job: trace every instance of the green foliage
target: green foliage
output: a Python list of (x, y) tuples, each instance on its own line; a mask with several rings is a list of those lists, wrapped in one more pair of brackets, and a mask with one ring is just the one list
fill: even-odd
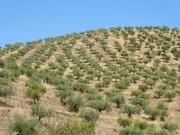
[(162, 128), (167, 130), (171, 132), (175, 132), (178, 128), (179, 130), (179, 125), (177, 123), (171, 122), (166, 122), (162, 124)]
[(120, 80), (119, 82), (115, 83), (114, 87), (115, 85), (115, 88), (120, 89), (126, 89), (127, 88), (129, 84), (128, 85), (128, 81), (124, 80)]
[(83, 76), (83, 74), (78, 68), (74, 68), (73, 71), (74, 76), (78, 77), (76, 78), (78, 79)]
[(155, 108), (150, 107), (146, 107), (144, 110), (144, 113), (149, 116), (151, 120), (155, 120), (157, 117), (159, 113), (157, 109)]
[(165, 72), (169, 71), (168, 67), (164, 65), (162, 65), (159, 70), (163, 72)]
[(140, 114), (141, 110), (138, 106), (126, 105), (124, 105), (121, 109), (122, 113), (126, 113), (127, 114), (130, 119), (132, 115), (136, 114)]
[(90, 101), (90, 106), (96, 109), (101, 112), (102, 111), (104, 110), (109, 111), (111, 110), (111, 105), (108, 101), (101, 99), (97, 100), (94, 100)]
[(143, 133), (140, 129), (133, 127), (129, 126), (127, 127), (126, 127), (120, 130), (120, 134), (118, 135), (143, 135)]
[(140, 77), (137, 75), (133, 75), (132, 78), (133, 82), (136, 83), (138, 79), (139, 81)]
[(66, 98), (72, 96), (73, 94), (74, 93), (70, 90), (61, 90), (57, 92), (57, 96), (61, 97), (60, 98), (60, 100), (65, 106), (66, 102)]
[(167, 117), (169, 115), (167, 106), (164, 104), (160, 102), (160, 104), (159, 102), (156, 108), (160, 117), (160, 118), (162, 121), (166, 119), (164, 118)]
[(175, 99), (176, 93), (174, 92), (168, 91), (164, 93), (164, 97), (168, 98), (168, 100), (170, 103), (173, 99), (174, 97)]
[(11, 96), (15, 94), (14, 88), (10, 85), (5, 86), (7, 85), (0, 85), (0, 97), (4, 97)]
[(149, 79), (145, 81), (146, 84), (152, 87), (154, 84), (155, 86), (155, 81), (151, 79)]
[(78, 112), (80, 107), (83, 105), (83, 101), (81, 97), (79, 96), (68, 96), (65, 101), (65, 103), (69, 106), (70, 110), (74, 112)]
[(103, 83), (96, 83), (95, 87), (99, 89), (99, 91), (102, 91), (103, 86), (104, 87)]
[(138, 98), (140, 97), (136, 98), (133, 98), (132, 100), (132, 104), (135, 105), (139, 106), (144, 109), (147, 105), (148, 104), (146, 100), (142, 98)]
[(134, 96), (136, 98), (142, 98), (146, 100), (150, 98), (149, 94), (146, 93), (139, 90), (135, 90), (131, 92), (131, 96)]
[(42, 118), (47, 117), (51, 117), (53, 113), (53, 110), (49, 109), (47, 109), (43, 106), (38, 103), (39, 104), (32, 105), (31, 109), (32, 113), (31, 111), (32, 115), (34, 115), (38, 116), (38, 120), (41, 121)]
[(122, 94), (118, 94), (110, 98), (112, 102), (116, 103), (118, 108), (121, 108), (119, 107), (125, 103), (125, 98)]
[(164, 54), (163, 57), (163, 58), (165, 61), (166, 62), (167, 62), (172, 58), (168, 55)]
[(106, 76), (102, 78), (104, 79), (102, 81), (103, 85), (107, 87), (111, 82), (112, 80), (111, 76)]
[(83, 109), (82, 111), (81, 109), (80, 116), (82, 118), (83, 118), (89, 122), (91, 121), (95, 121), (96, 122), (99, 118), (100, 113), (97, 111), (93, 109)]
[(4, 78), (0, 77), (0, 97), (4, 97), (11, 96), (15, 94), (15, 90), (12, 85), (9, 81), (9, 80), (3, 77)]
[(18, 133), (16, 134), (18, 135), (39, 135), (39, 129), (40, 123), (39, 125), (38, 121), (25, 118), (26, 117), (15, 115), (17, 116), (15, 116), (11, 119), (10, 119), (9, 123), (9, 127), (10, 131)]
[(54, 128), (51, 129), (49, 135), (93, 135), (95, 131), (95, 127), (94, 122), (80, 121), (69, 121), (65, 123), (64, 123), (58, 127)]
[(156, 88), (155, 93), (157, 96), (155, 97), (160, 98), (162, 95), (163, 97), (163, 95), (165, 91), (166, 90), (161, 89), (157, 89)]
[(117, 122), (118, 122), (120, 126), (126, 127), (131, 125), (132, 124), (132, 120), (128, 118), (122, 118), (122, 117), (118, 119)]
[(13, 75), (12, 71), (6, 69), (1, 71), (0, 72), (0, 77), (2, 78), (9, 79), (10, 80), (13, 76)]
[(133, 122), (134, 126), (135, 127), (141, 129), (139, 130), (144, 130), (148, 128), (150, 125), (145, 121), (141, 121), (137, 120)]
[(87, 100), (98, 100), (103, 98), (99, 95), (100, 94), (95, 93), (91, 93), (87, 95)]
[(151, 129), (147, 131), (147, 135), (170, 135), (170, 134), (167, 130), (163, 129)]
[(81, 83), (77, 82), (73, 84), (73, 89), (76, 91), (81, 91), (79, 92), (83, 93), (88, 89), (88, 85)]
[(0, 68), (4, 68), (5, 67), (5, 63), (4, 60), (0, 59)]
[(148, 87), (149, 88), (147, 84), (144, 83), (139, 85), (139, 90), (143, 91), (143, 92), (147, 91)]
[[(16, 84), (16, 78), (22, 74), (30, 78), (25, 85), (27, 86), (26, 95), (36, 103), (46, 91), (41, 82), (53, 85), (56, 90), (56, 96), (58, 96), (62, 104), (67, 106), (70, 110), (77, 113), (81, 109), (80, 115), (85, 121), (64, 123), (60, 123), (61, 126), (53, 130), (52, 134), (92, 134), (94, 130), (94, 125), (98, 118), (101, 111), (111, 109), (111, 102), (114, 109), (118, 108), (121, 112), (126, 114), (130, 117), (141, 112), (148, 116), (150, 120), (155, 120), (159, 118), (164, 121), (170, 111), (173, 113), (175, 110), (168, 111), (166, 104), (160, 103), (155, 107), (147, 106), (152, 99), (153, 93), (155, 98), (165, 97), (157, 101), (166, 99), (170, 102), (176, 97), (180, 95), (179, 89), (180, 77), (179, 72), (180, 68), (179, 61), (180, 52), (179, 54), (180, 41), (179, 29), (175, 28), (171, 30), (166, 26), (160, 27), (156, 27), (152, 26), (148, 27), (131, 27), (127, 26), (123, 29), (120, 27), (116, 28), (92, 30), (84, 32), (68, 34), (65, 36), (55, 37), (51, 37), (44, 39), (45, 41), (40, 40), (31, 42), (27, 42), (25, 46), (20, 47), (23, 43), (16, 43), (15, 45), (7, 44), (5, 49), (0, 49), (0, 97), (7, 97), (13, 95), (15, 91), (12, 84)], [(176, 130), (174, 124), (164, 122), (160, 131), (159, 127), (159, 121), (156, 128), (142, 121), (136, 121), (124, 118), (119, 118), (118, 123), (125, 128), (121, 130), (121, 134), (166, 135), (172, 133)], [(32, 106), (32, 113), (38, 116), (40, 120), (48, 115), (48, 110), (38, 103)], [(29, 57), (25, 57), (21, 65), (18, 61), (28, 53), (32, 52), (34, 48), (34, 52)], [(125, 103), (125, 95), (129, 95), (130, 92), (132, 97), (128, 97), (127, 105)], [(120, 42), (122, 37), (125, 42)], [(101, 48), (97, 48), (98, 43)], [(45, 64), (48, 64), (48, 68), (46, 68)], [(82, 105), (85, 109), (81, 110)], [(80, 42), (84, 43), (79, 46)], [(158, 87), (155, 83), (160, 84)], [(58, 53), (60, 49), (61, 54)], [(43, 125), (49, 127), (49, 125)]]
[(131, 65), (135, 68), (137, 65), (138, 64), (136, 59), (132, 58), (129, 59), (130, 65)]
[(27, 96), (28, 97), (32, 99), (33, 99), (34, 103), (36, 103), (36, 101), (39, 101), (42, 94), (44, 94), (46, 92), (46, 88), (41, 85), (37, 83), (34, 82), (30, 84), (29, 83), (26, 94)]

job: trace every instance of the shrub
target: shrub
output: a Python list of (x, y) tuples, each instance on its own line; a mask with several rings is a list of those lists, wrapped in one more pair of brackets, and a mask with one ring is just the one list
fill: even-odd
[(143, 92), (147, 91), (148, 87), (149, 88), (147, 84), (144, 83), (139, 85), (139, 90), (143, 91)]
[(167, 130), (163, 129), (151, 129), (147, 131), (147, 135), (170, 135), (170, 134)]
[(149, 124), (145, 121), (141, 121), (137, 120), (132, 123), (134, 123), (134, 127), (136, 127), (142, 130), (144, 130), (148, 128), (149, 126)]
[(13, 77), (12, 71), (6, 69), (1, 71), (0, 72), (0, 77), (2, 78), (11, 79), (9, 78)]
[(75, 121), (68, 121), (59, 126), (55, 128), (50, 129), (50, 131), (49, 135), (92, 135), (94, 133), (95, 129), (95, 127), (94, 122), (81, 121), (77, 121), (73, 120)]
[(141, 78), (137, 75), (133, 75), (132, 78), (133, 82), (136, 84), (138, 82), (135, 82)]
[(115, 88), (119, 89), (123, 90), (121, 89), (126, 89), (128, 86), (128, 82), (124, 80), (120, 80), (119, 82), (115, 83), (114, 87), (115, 85)]
[(163, 97), (163, 95), (165, 91), (166, 90), (161, 89), (157, 89), (156, 88), (155, 93), (157, 96), (157, 98), (160, 98), (162, 95)]
[(61, 84), (56, 85), (56, 88), (60, 91), (72, 91), (73, 90), (73, 86), (70, 86), (72, 85), (67, 83), (67, 82), (62, 83), (61, 81)]
[(162, 65), (159, 70), (163, 72), (165, 72), (169, 71), (168, 67), (164, 65)]
[(100, 90), (98, 91), (102, 91), (103, 86), (104, 87), (103, 83), (98, 83), (94, 86)]
[(84, 93), (88, 88), (88, 86), (87, 85), (82, 83), (76, 82), (77, 83), (73, 84), (73, 89), (76, 91), (81, 91), (79, 92)]
[(135, 68), (136, 67), (138, 63), (136, 59), (132, 58), (130, 58), (129, 61), (130, 65), (131, 65)]
[(29, 98), (33, 99), (34, 103), (36, 103), (36, 101), (39, 101), (42, 94), (44, 94), (46, 92), (46, 88), (42, 86), (37, 83), (33, 82), (35, 83), (32, 83), (28, 86), (26, 94)]
[(5, 67), (5, 63), (4, 60), (0, 59), (0, 68), (4, 68)]
[(104, 86), (108, 87), (107, 86), (111, 83), (112, 78), (109, 76), (105, 76), (103, 79), (102, 84), (103, 82)]
[(90, 106), (96, 109), (101, 112), (101, 111), (105, 110), (110, 111), (111, 109), (111, 105), (108, 101), (101, 99), (99, 100), (94, 100), (90, 101)]
[(124, 105), (122, 108), (122, 113), (126, 113), (127, 114), (129, 118), (134, 114), (140, 114), (141, 110), (138, 106)]
[(117, 122), (118, 122), (120, 126), (126, 127), (131, 125), (132, 124), (132, 120), (131, 119), (123, 118), (122, 117), (118, 119)]
[(73, 95), (73, 92), (70, 90), (63, 90), (65, 91), (62, 90), (60, 91), (58, 91), (57, 96), (61, 97), (60, 98), (60, 100), (65, 106), (66, 102), (66, 98)]
[(164, 124), (163, 122), (162, 128), (167, 130), (171, 132), (172, 132), (176, 131), (179, 127), (177, 123), (171, 122), (165, 122)]
[(43, 106), (39, 104), (34, 104), (36, 105), (32, 105), (31, 109), (32, 111), (32, 115), (34, 115), (38, 116), (38, 120), (41, 121), (41, 119), (45, 117), (49, 117), (52, 116), (53, 112), (51, 109), (47, 109)]
[(168, 98), (168, 100), (170, 103), (173, 99), (174, 97), (175, 99), (176, 93), (174, 92), (167, 91), (166, 93), (165, 91), (164, 97)]
[(120, 130), (120, 135), (143, 135), (143, 132), (139, 129), (134, 127), (128, 126), (130, 127), (126, 127)]
[(0, 77), (0, 97), (5, 97), (10, 96), (15, 94), (15, 90), (8, 80), (9, 79), (7, 79)]
[(149, 116), (151, 120), (155, 120), (158, 115), (158, 110), (155, 108), (150, 107), (146, 107), (144, 111), (145, 114)]
[(134, 98), (132, 99), (132, 103), (133, 105), (137, 105), (143, 108), (144, 109), (147, 105), (147, 101), (145, 99), (141, 98), (137, 97), (139, 98)]
[(164, 56), (163, 54), (163, 60), (164, 58), (165, 62), (167, 62), (172, 58), (170, 56), (165, 54)]
[(91, 93), (87, 95), (87, 99), (90, 100), (99, 100), (103, 98), (99, 95), (100, 94), (95, 93)]
[(111, 97), (111, 101), (117, 104), (117, 106), (119, 109), (121, 105), (125, 103), (125, 97), (123, 95), (119, 94), (118, 95)]
[(167, 117), (169, 113), (168, 114), (168, 109), (166, 105), (160, 102), (160, 104), (159, 102), (156, 108), (158, 110), (158, 114), (159, 114), (161, 120), (162, 120), (166, 119), (164, 118)]
[(100, 113), (98, 111), (91, 109), (83, 109), (80, 113), (80, 117), (83, 118), (89, 122), (90, 121), (97, 121), (99, 118)]
[(73, 69), (73, 73), (75, 77), (76, 75), (77, 79), (81, 79), (79, 78), (83, 76), (83, 74), (78, 68), (74, 68), (76, 69)]
[[(2, 84), (0, 84), (0, 97), (7, 97), (7, 96), (11, 96), (15, 94), (15, 91), (14, 88), (11, 85), (2, 85)], [(1, 81), (1, 80), (0, 80)], [(2, 83), (2, 82), (1, 83)]]
[(39, 129), (40, 125), (38, 122), (39, 121), (28, 119), (26, 119), (26, 118), (22, 116), (17, 115), (15, 116), (11, 119), (10, 119), (9, 123), (9, 127), (10, 131), (16, 132), (17, 134), (18, 135), (39, 135), (39, 131), (38, 127)]
[(146, 80), (146, 84), (152, 87), (155, 83), (155, 81), (151, 79), (147, 79), (149, 80)]
[(83, 105), (83, 101), (81, 97), (77, 96), (68, 96), (65, 100), (65, 102), (69, 107), (71, 111), (78, 112), (80, 107)]
[(140, 96), (143, 92), (138, 90), (134, 90), (131, 92), (131, 96), (135, 96), (136, 98)]
[(165, 84), (161, 84), (163, 85), (159, 85), (158, 88), (159, 89), (166, 90), (167, 89), (167, 85)]

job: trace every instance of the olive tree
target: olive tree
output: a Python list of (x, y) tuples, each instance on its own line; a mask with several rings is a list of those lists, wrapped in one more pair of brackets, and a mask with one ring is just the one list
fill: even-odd
[(124, 118), (120, 117), (117, 121), (120, 126), (126, 127), (131, 125), (132, 124), (132, 120), (128, 118)]
[(69, 96), (65, 99), (65, 103), (69, 106), (70, 110), (74, 112), (78, 112), (80, 107), (84, 104), (82, 98), (79, 96)]
[(31, 98), (32, 100), (33, 98), (34, 103), (35, 103), (40, 100), (41, 95), (45, 93), (46, 92), (46, 88), (41, 85), (37, 83), (34, 82), (28, 86), (26, 93), (27, 97)]
[(97, 111), (93, 109), (83, 109), (82, 111), (81, 109), (80, 116), (82, 118), (83, 118), (89, 122), (90, 121), (97, 121), (99, 118), (100, 113)]
[(43, 106), (38, 103), (39, 104), (32, 105), (31, 107), (31, 111), (32, 115), (34, 115), (38, 116), (38, 120), (41, 121), (42, 118), (47, 117), (51, 117), (53, 113), (53, 110), (49, 109), (47, 109)]
[(160, 117), (160, 118), (162, 121), (165, 120), (165, 116), (166, 118), (169, 114), (168, 111), (168, 107), (164, 104), (160, 102), (160, 104), (159, 102), (156, 108), (158, 112), (158, 114)]
[(140, 114), (141, 110), (138, 106), (126, 105), (125, 105), (121, 108), (122, 110), (121, 109), (122, 113), (123, 113), (127, 114), (129, 118), (133, 117), (131, 116), (135, 114)]
[(16, 115), (12, 117), (9, 122), (9, 130), (13, 132), (16, 132), (17, 135), (31, 135), (29, 134), (35, 135), (39, 135), (39, 129), (40, 125), (38, 121), (30, 119), (28, 119), (22, 116)]
[(173, 99), (174, 97), (175, 99), (176, 93), (174, 92), (168, 91), (164, 93), (164, 97), (168, 99), (168, 100), (170, 103)]
[(144, 113), (149, 116), (151, 120), (155, 120), (157, 118), (158, 114), (158, 110), (155, 108), (151, 107), (147, 107), (144, 109)]

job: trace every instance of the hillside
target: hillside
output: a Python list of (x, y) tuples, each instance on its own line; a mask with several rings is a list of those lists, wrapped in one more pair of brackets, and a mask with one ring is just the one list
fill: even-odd
[[(180, 32), (177, 28), (171, 29), (165, 26), (163, 27), (131, 27), (91, 30), (84, 32), (68, 34), (64, 36), (48, 38), (47, 39), (28, 42), (24, 45), (20, 43), (6, 45), (6, 48), (0, 50), (0, 135), (8, 135), (12, 133), (18, 132), (24, 135), (23, 131), (19, 129), (18, 124), (25, 123), (24, 130), (26, 125), (31, 130), (31, 134), (38, 130), (38, 134), (62, 134), (63, 129), (66, 133), (76, 129), (73, 134), (86, 135), (93, 134), (93, 129), (96, 135), (116, 135), (120, 134), (124, 135), (128, 134), (137, 135), (150, 135), (169, 134), (176, 135), (180, 134), (180, 98)], [(29, 131), (27, 127), (26, 134)]]

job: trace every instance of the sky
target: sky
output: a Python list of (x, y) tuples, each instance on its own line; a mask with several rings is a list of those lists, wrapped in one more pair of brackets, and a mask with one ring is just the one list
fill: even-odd
[(180, 28), (180, 0), (0, 0), (0, 46), (4, 46), (6, 44), (13, 44), (16, 42), (21, 42), (25, 43), (29, 41), (68, 34), (69, 33), (78, 32), (101, 28), (106, 28), (122, 26), (163, 26), (165, 25), (171, 28), (176, 27)]

